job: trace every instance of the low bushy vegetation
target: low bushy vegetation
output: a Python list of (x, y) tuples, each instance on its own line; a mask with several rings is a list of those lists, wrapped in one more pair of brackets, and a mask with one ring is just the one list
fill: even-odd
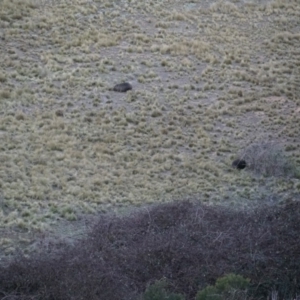
[[(202, 299), (199, 291), (212, 288), (222, 292), (228, 291), (228, 286), (236, 287), (235, 282), (241, 284), (237, 287), (244, 289), (249, 278), (249, 299), (266, 299), (272, 290), (276, 290), (280, 298), (289, 299), (300, 293), (300, 246), (299, 241), (300, 221), (300, 202), (293, 201), (280, 206), (261, 207), (258, 209), (238, 211), (223, 207), (204, 206), (199, 201), (179, 201), (140, 209), (125, 215), (103, 215), (84, 239), (72, 245), (68, 244), (50, 247), (41, 246), (39, 252), (26, 258), (20, 254), (8, 264), (0, 268), (0, 299), (41, 299), (45, 300), (90, 299), (150, 299), (151, 293), (161, 293), (161, 299)], [(168, 286), (163, 285), (153, 290), (152, 284), (162, 279), (167, 282)], [(222, 279), (218, 279), (229, 273), (236, 274)]]
[(184, 298), (181, 294), (171, 293), (166, 289), (167, 285), (167, 284), (165, 280), (159, 280), (149, 286), (146, 290), (142, 297), (142, 300), (184, 300)]
[(244, 300), (246, 299), (246, 291), (249, 286), (249, 279), (246, 279), (239, 275), (229, 274), (221, 278), (217, 279), (215, 286), (208, 286), (202, 290), (198, 292), (196, 296), (196, 300), (223, 300), (227, 299)]
[(266, 176), (288, 176), (298, 178), (300, 178), (300, 172), (296, 163), (285, 155), (284, 151), (282, 146), (274, 142), (262, 142), (250, 144), (243, 152), (241, 157), (245, 158), (249, 165), (250, 169), (259, 174), (262, 174)]

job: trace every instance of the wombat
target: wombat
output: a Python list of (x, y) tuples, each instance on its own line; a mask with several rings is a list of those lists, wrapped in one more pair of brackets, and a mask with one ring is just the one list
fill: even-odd
[(132, 85), (130, 83), (126, 82), (124, 83), (118, 84), (114, 86), (113, 91), (118, 92), (127, 92), (128, 90), (132, 90)]
[(232, 162), (232, 167), (235, 168), (240, 169), (244, 169), (247, 165), (246, 161), (242, 159), (237, 159)]

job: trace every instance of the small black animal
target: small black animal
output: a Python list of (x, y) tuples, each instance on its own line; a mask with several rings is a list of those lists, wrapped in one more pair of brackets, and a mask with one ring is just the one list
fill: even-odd
[(127, 92), (128, 90), (132, 90), (132, 85), (130, 83), (126, 82), (124, 83), (118, 84), (114, 86), (113, 91), (118, 92)]
[(237, 169), (241, 169), (239, 170), (246, 168), (247, 164), (245, 160), (241, 159), (237, 159), (232, 162), (232, 167)]

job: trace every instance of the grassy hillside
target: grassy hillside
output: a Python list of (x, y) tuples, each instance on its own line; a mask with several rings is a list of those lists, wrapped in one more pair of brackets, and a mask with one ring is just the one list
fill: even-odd
[[(208, 204), (223, 203), (248, 206), (261, 201), (271, 203), (290, 199), (300, 194), (299, 166), (300, 160), (300, 94), (300, 1), (248, 1), (244, 0), (220, 1), (154, 1), (2, 0), (0, 6), (0, 222), (2, 237), (0, 244), (10, 254), (13, 240), (20, 236), (25, 244), (32, 232), (56, 228), (64, 220), (78, 222), (80, 215), (192, 196), (197, 196)], [(241, 156), (251, 163), (248, 168), (240, 172), (231, 168), (232, 160)], [(129, 81), (133, 86), (133, 90), (125, 94), (113, 92), (110, 88), (123, 81)]]

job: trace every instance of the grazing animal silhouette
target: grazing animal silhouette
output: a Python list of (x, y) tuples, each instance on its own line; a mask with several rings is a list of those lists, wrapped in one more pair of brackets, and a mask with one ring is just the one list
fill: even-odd
[(245, 160), (241, 159), (237, 159), (232, 162), (232, 167), (240, 170), (246, 168), (247, 164)]
[(132, 85), (130, 83), (126, 82), (124, 83), (118, 84), (114, 86), (113, 91), (118, 92), (127, 92), (128, 90), (132, 90)]

